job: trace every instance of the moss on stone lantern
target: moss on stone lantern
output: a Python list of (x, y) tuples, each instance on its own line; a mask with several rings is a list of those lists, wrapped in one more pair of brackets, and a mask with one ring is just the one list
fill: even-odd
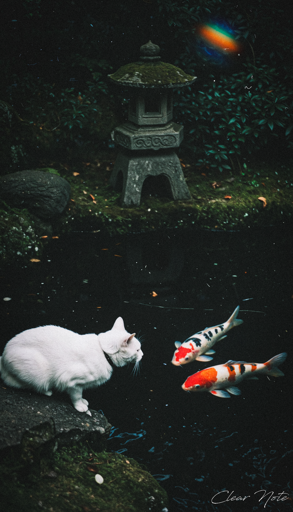
[(186, 86), (192, 84), (197, 78), (187, 74), (179, 68), (170, 64), (162, 62), (159, 54), (160, 48), (150, 41), (140, 48), (141, 56), (139, 61), (125, 65), (109, 76), (114, 83), (120, 86), (134, 88), (128, 111), (128, 121), (114, 130), (114, 141), (122, 148), (117, 157), (110, 181), (113, 187), (117, 189), (118, 176), (121, 171), (123, 178), (122, 205), (140, 205), (141, 192), (144, 180), (148, 176), (165, 175), (169, 181), (173, 199), (190, 199), (190, 194), (184, 178), (179, 159), (173, 148), (179, 147), (183, 137), (183, 126), (173, 122), (173, 89)]

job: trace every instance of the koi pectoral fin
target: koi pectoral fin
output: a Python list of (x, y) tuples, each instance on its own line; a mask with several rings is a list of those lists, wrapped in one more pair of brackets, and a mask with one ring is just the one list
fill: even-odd
[(179, 348), (181, 345), (182, 344), (178, 341), (177, 340), (174, 344), (176, 348)]
[(204, 355), (196, 357), (196, 360), (202, 362), (206, 362), (211, 360), (214, 358), (207, 356)]
[(238, 388), (234, 386), (232, 386), (225, 389), (231, 394), (236, 395), (241, 395), (241, 390)]
[(215, 396), (222, 398), (230, 398), (229, 392), (228, 394), (226, 391), (222, 390), (213, 390), (209, 392)]
[(205, 352), (206, 355), (210, 355), (215, 354), (215, 351), (211, 349)]

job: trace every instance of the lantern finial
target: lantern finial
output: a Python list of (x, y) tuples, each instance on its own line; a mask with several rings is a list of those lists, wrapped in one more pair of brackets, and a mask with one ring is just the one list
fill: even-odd
[(140, 47), (141, 60), (160, 60), (161, 57), (159, 56), (160, 48), (159, 46), (153, 43), (152, 43), (150, 39), (149, 42), (145, 44)]

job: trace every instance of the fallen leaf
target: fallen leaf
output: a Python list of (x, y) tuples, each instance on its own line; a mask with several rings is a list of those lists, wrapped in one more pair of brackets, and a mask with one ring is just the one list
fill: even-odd
[(223, 197), (225, 198), (223, 199), (230, 199), (233, 197), (229, 195), (227, 195)]
[(83, 190), (83, 193), (86, 194), (87, 194), (87, 191)]
[(87, 466), (87, 469), (92, 472), (95, 472), (96, 474), (96, 468), (93, 468), (89, 466)]
[(42, 260), (31, 258), (33, 259), (30, 259), (31, 262), (39, 262)]
[(97, 203), (94, 199), (93, 202), (94, 204), (98, 204)]
[(58, 236), (52, 236), (52, 239), (58, 239), (60, 237)]
[(267, 206), (267, 202), (265, 197), (258, 197), (258, 201), (259, 200), (263, 202), (263, 207), (266, 207)]
[(75, 202), (75, 200), (73, 199), (70, 200), (73, 202)]
[(95, 198), (92, 194), (89, 194), (89, 195), (94, 202)]
[(158, 294), (154, 291), (149, 294), (152, 295), (154, 297), (156, 297)]
[(39, 237), (43, 239), (48, 238), (48, 236), (46, 235)]
[(213, 184), (212, 182), (212, 186), (215, 190), (215, 188), (218, 188), (222, 185), (221, 182), (214, 182)]
[(206, 174), (205, 173), (201, 173), (202, 176), (206, 176)]
[(76, 172), (73, 172), (73, 176), (77, 176), (81, 173)]
[(118, 257), (123, 257), (120, 255), (116, 254), (113, 256)]

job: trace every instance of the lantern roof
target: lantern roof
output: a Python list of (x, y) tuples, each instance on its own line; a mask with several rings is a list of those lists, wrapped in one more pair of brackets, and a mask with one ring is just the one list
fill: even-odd
[(140, 47), (140, 60), (136, 62), (127, 64), (119, 68), (115, 73), (108, 75), (110, 79), (118, 85), (131, 87), (144, 88), (177, 88), (186, 86), (191, 84), (198, 78), (185, 73), (182, 69), (170, 64), (162, 62), (159, 55), (160, 49), (158, 45), (154, 45), (151, 41)]

